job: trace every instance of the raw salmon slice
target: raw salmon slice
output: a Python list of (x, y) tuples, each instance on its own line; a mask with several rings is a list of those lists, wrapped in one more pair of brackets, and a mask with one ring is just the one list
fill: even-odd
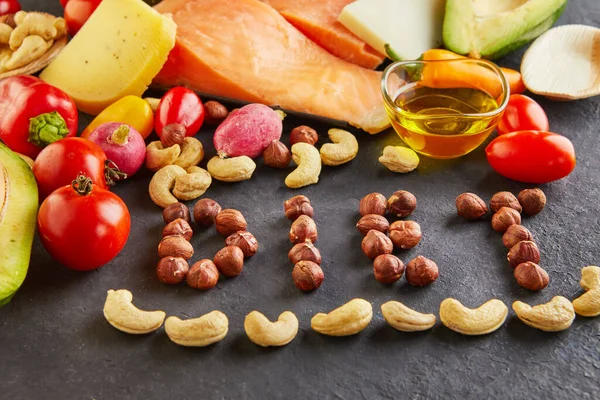
[(261, 0), (276, 9), (287, 20), (309, 38), (334, 55), (345, 60), (363, 67), (373, 69), (383, 62), (384, 57), (342, 25), (337, 19), (345, 6), (355, 0)]
[(170, 13), (178, 26), (177, 43), (163, 69), (155, 79), (156, 84), (167, 87), (183, 85), (204, 93), (252, 102), (260, 102), (269, 105), (278, 105), (286, 109), (318, 115), (347, 122), (370, 133), (376, 133), (389, 127), (380, 90), (381, 73), (360, 67), (337, 58), (313, 42), (285, 20), (275, 9), (258, 0), (164, 0), (155, 7), (160, 13)]

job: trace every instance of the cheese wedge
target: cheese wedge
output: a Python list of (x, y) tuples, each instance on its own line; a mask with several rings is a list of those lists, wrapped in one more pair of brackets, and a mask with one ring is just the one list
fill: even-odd
[(112, 103), (127, 95), (141, 96), (166, 61), (170, 50), (174, 47), (177, 27), (170, 17), (161, 15), (142, 0), (103, 0), (87, 22), (73, 39), (40, 75), (43, 80), (63, 90), (73, 98), (79, 110), (95, 116)]
[(417, 59), (424, 51), (442, 46), (442, 27), (446, 0), (358, 0), (345, 6), (338, 19), (345, 27), (376, 50), (382, 54), (386, 54), (385, 45), (389, 44), (391, 48), (401, 59), (408, 60)]

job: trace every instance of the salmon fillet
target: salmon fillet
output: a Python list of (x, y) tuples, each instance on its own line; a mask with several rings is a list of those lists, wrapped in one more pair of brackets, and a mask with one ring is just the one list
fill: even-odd
[(309, 38), (334, 55), (347, 61), (367, 68), (374, 69), (383, 62), (384, 57), (342, 25), (337, 19), (343, 8), (355, 0), (261, 0), (273, 7), (293, 25)]
[(176, 45), (163, 69), (155, 79), (155, 83), (164, 87), (183, 85), (200, 92), (251, 102), (258, 102), (270, 105), (277, 105), (290, 110), (318, 115), (347, 122), (370, 133), (376, 133), (389, 127), (389, 121), (385, 113), (380, 87), (381, 73), (360, 67), (342, 60), (330, 54), (305, 36), (285, 20), (276, 10), (258, 0), (164, 0), (155, 7), (160, 13), (170, 13), (178, 26)]

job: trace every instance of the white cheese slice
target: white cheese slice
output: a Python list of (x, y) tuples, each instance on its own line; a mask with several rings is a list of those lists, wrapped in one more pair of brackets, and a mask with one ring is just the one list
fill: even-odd
[(352, 32), (382, 54), (386, 54), (385, 45), (389, 44), (395, 53), (405, 60), (417, 59), (424, 51), (442, 46), (442, 30), (445, 6), (446, 0), (358, 0), (345, 6), (337, 19)]

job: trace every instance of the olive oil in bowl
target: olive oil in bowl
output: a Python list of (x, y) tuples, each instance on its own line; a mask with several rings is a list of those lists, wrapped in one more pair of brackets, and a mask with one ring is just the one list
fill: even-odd
[(419, 153), (430, 157), (443, 159), (460, 157), (472, 151), (484, 142), (492, 132), (499, 121), (506, 105), (509, 90), (501, 71), (494, 65), (486, 61), (465, 59), (465, 68), (457, 68), (458, 63), (464, 61), (447, 61), (456, 64), (448, 71), (479, 71), (482, 67), (493, 79), (497, 70), (499, 80), (496, 85), (490, 85), (486, 87), (496, 89), (495, 97), (488, 92), (474, 76), (466, 75), (458, 79), (450, 73), (437, 75), (429, 72), (445, 71), (441, 61), (428, 62), (422, 61), (398, 62), (390, 65), (384, 73), (382, 88), (386, 110), (393, 127), (408, 146)]

